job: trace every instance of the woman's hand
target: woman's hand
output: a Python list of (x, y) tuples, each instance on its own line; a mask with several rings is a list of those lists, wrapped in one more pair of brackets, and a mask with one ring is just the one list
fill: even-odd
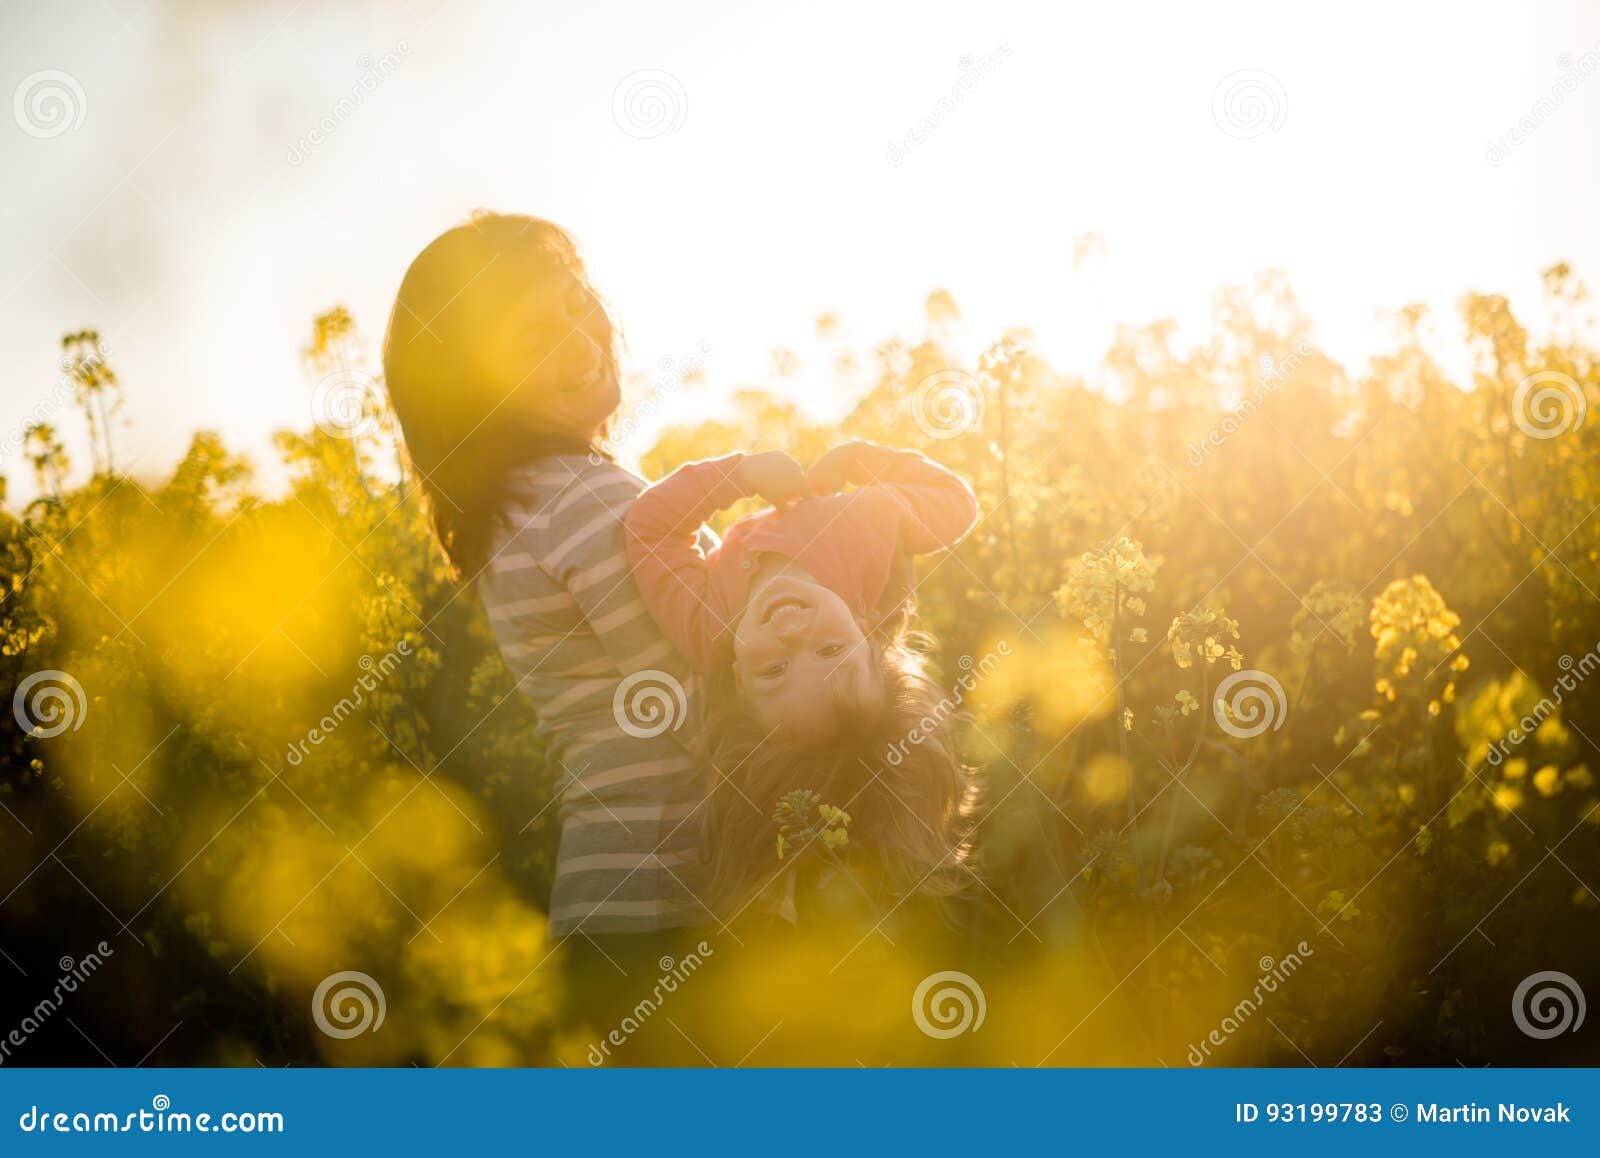
[(745, 455), (739, 466), (739, 478), (745, 493), (759, 496), (778, 509), (800, 499), (810, 497), (811, 491), (805, 470), (785, 451), (770, 451)]

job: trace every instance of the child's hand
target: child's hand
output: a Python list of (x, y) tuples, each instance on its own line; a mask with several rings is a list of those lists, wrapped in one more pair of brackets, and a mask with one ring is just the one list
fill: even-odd
[(861, 441), (853, 441), (840, 444), (827, 452), (812, 464), (807, 473), (807, 479), (814, 493), (821, 494), (837, 493), (850, 484), (859, 484), (869, 478), (868, 460), (873, 451), (881, 449), (873, 444)]
[(777, 508), (782, 508), (790, 503), (810, 496), (811, 492), (804, 469), (786, 452), (771, 451), (745, 455), (740, 464), (740, 481), (746, 493), (759, 496)]

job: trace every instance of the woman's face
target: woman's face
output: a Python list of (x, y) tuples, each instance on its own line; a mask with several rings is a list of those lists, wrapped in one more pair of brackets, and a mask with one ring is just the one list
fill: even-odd
[(549, 286), (525, 281), (505, 287), (504, 308), (495, 310), (477, 347), (483, 380), (505, 399), (507, 420), (521, 419), (532, 429), (586, 439), (594, 437), (621, 404), (621, 391), (610, 319), (601, 303), (575, 282), (559, 302), (551, 302)]
[(528, 405), (533, 409), (533, 419), (565, 433), (592, 440), (621, 405), (621, 391), (617, 366), (606, 348), (600, 346), (597, 337), (580, 327), (564, 339), (565, 343), (578, 348), (570, 378), (563, 374), (536, 390), (529, 391)]
[(812, 581), (782, 574), (753, 595), (747, 603), (734, 634), (734, 672), (741, 697), (764, 726), (800, 735), (824, 736), (831, 730), (835, 709), (842, 703), (865, 704), (883, 696), (882, 682), (871, 645), (860, 623), (837, 593)]

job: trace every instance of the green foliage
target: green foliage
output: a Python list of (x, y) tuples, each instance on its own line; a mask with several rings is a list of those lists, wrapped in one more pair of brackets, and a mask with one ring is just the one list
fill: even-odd
[[(1191, 352), (1175, 349), (1170, 325), (1125, 330), (1106, 358), (1109, 381), (1098, 391), (1054, 371), (1013, 339), (964, 367), (939, 326), (923, 344), (879, 348), (876, 385), (836, 430), (744, 424), (762, 446), (805, 452), (818, 433), (918, 447), (972, 480), (985, 516), (952, 556), (925, 565), (917, 605), (939, 642), (945, 672), (1007, 638), (1019, 657), (980, 685), (965, 743), (984, 793), (973, 839), (982, 886), (963, 939), (1098, 957), (1112, 1001), (1143, 1045), (1079, 1039), (1083, 1057), (1148, 1063), (1203, 1033), (1258, 961), (1310, 939), (1317, 961), (1280, 995), (1272, 1020), (1240, 1032), (1226, 1058), (1337, 1061), (1381, 1020), (1387, 1026), (1348, 1059), (1424, 1063), (1527, 1056), (1528, 1043), (1501, 1014), (1517, 981), (1539, 968), (1589, 965), (1600, 928), (1600, 814), (1589, 768), (1600, 727), (1600, 680), (1559, 679), (1600, 641), (1600, 486), (1593, 419), (1535, 434), (1517, 386), (1534, 371), (1556, 371), (1577, 387), (1578, 417), (1600, 400), (1600, 353), (1570, 323), (1581, 290), (1562, 266), (1547, 278), (1560, 336), (1536, 347), (1502, 298), (1473, 295), (1462, 304), (1476, 369), (1472, 382), (1453, 384), (1422, 347), (1423, 310), (1401, 311), (1398, 347), (1357, 378), (1313, 348), (1308, 324), (1279, 278), (1219, 296), (1214, 339)], [(1221, 729), (1212, 696), (1223, 677), (1244, 667), (1269, 673), (1285, 691), (1278, 725), (1245, 739)], [(919, 382), (954, 371), (971, 383), (983, 422), (951, 438), (931, 435), (915, 404)], [(1494, 764), (1489, 747), (1541, 700), (1556, 697), (1549, 721)], [(686, 427), (662, 438), (655, 470), (692, 456), (702, 430)], [(1071, 653), (1063, 630), (1094, 653)]]
[[(1262, 966), (1305, 940), (1315, 955), (1218, 1054), (1222, 1061), (1444, 1063), (1529, 1056), (1503, 1009), (1521, 976), (1590, 962), (1600, 926), (1600, 834), (1591, 736), (1600, 735), (1600, 685), (1583, 659), (1600, 639), (1600, 484), (1593, 421), (1541, 438), (1520, 421), (1518, 385), (1536, 371), (1557, 371), (1597, 404), (1597, 351), (1566, 320), (1582, 291), (1563, 266), (1547, 277), (1560, 335), (1536, 347), (1500, 297), (1472, 296), (1462, 306), (1475, 364), (1474, 381), (1453, 384), (1422, 347), (1420, 309), (1402, 312), (1398, 346), (1357, 377), (1319, 353), (1281, 279), (1219, 296), (1215, 337), (1185, 352), (1166, 323), (1119, 333), (1100, 390), (1054, 371), (1015, 333), (964, 365), (959, 312), (947, 294), (929, 301), (930, 337), (838, 357), (873, 380), (844, 422), (823, 428), (781, 396), (746, 390), (718, 420), (665, 431), (644, 462), (649, 475), (732, 448), (787, 449), (807, 461), (847, 436), (921, 448), (972, 480), (984, 517), (958, 550), (924, 564), (917, 600), (948, 678), (1009, 643), (997, 665), (976, 670), (960, 740), (980, 775), (971, 897), (954, 905), (945, 941), (998, 962), (989, 1023), (961, 1058), (980, 1063), (1175, 1061), (1239, 999)], [(247, 464), (205, 431), (159, 485), (116, 473), (110, 422), (120, 386), (91, 335), (72, 335), (67, 348), (95, 449), (91, 478), (76, 484), (55, 430), (37, 426), (26, 442), (40, 497), (21, 514), (0, 513), (0, 668), (9, 687), (45, 669), (68, 673), (86, 693), (79, 726), (47, 739), (6, 722), (0, 924), (12, 956), (49, 962), (79, 928), (140, 956), (127, 996), (86, 994), (80, 1023), (104, 1046), (135, 1060), (178, 1019), (188, 1026), (158, 1057), (199, 1061), (546, 1062), (566, 1055), (585, 1011), (562, 1008), (536, 899), (548, 889), (556, 837), (551, 777), (475, 600), (450, 585), (380, 400), (359, 431), (281, 433), (277, 445), (293, 477), (281, 498), (257, 493)], [(311, 1027), (310, 993), (328, 973), (358, 966), (382, 982), (395, 1032), (338, 1041)], [(871, 1057), (878, 1013), (839, 1016), (790, 989), (781, 994), (796, 1061)], [(803, 839), (848, 865), (847, 820), (807, 797), (773, 820), (781, 857)], [(360, 366), (360, 342), (348, 313), (320, 317), (305, 356), (313, 377)], [(919, 386), (953, 373), (975, 420), (953, 433), (919, 413)], [(1228, 680), (1262, 673), (1283, 693), (1217, 706)], [(847, 950), (908, 990), (922, 974), (860, 947)], [(731, 996), (702, 1023), (755, 1021)], [(128, 1004), (175, 1013), (161, 1024), (121, 1015)]]

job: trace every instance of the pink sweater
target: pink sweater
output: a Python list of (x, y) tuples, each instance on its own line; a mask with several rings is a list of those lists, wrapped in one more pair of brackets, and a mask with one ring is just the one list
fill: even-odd
[(871, 616), (897, 577), (908, 574), (910, 557), (954, 546), (974, 525), (978, 509), (972, 490), (954, 474), (914, 451), (863, 445), (859, 477), (848, 479), (859, 489), (802, 500), (783, 510), (767, 509), (735, 522), (720, 545), (703, 553), (696, 536), (705, 519), (748, 495), (738, 478), (742, 454), (686, 464), (639, 495), (625, 515), (629, 558), (641, 597), (667, 638), (698, 672), (709, 671), (731, 658), (731, 634), (744, 607), (760, 554), (771, 553), (792, 560), (841, 597), (856, 614)]

